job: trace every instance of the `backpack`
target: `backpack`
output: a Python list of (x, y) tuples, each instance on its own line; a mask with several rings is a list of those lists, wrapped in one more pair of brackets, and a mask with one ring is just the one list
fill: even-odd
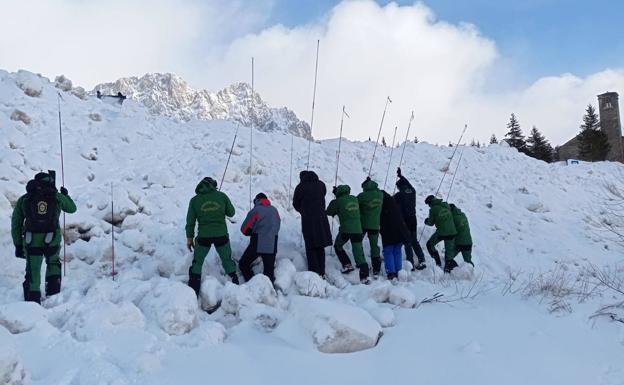
[(58, 205), (56, 198), (56, 188), (45, 185), (41, 183), (36, 183), (29, 192), (25, 200), (25, 231), (35, 233), (48, 233), (55, 232), (59, 226)]

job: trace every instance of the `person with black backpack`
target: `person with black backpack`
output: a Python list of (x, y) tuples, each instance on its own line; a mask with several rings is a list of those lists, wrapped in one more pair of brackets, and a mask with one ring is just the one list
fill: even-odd
[(15, 248), (15, 257), (26, 259), (26, 272), (23, 287), (25, 301), (41, 302), (41, 266), (45, 258), (46, 264), (45, 292), (47, 297), (58, 294), (61, 288), (61, 266), (59, 255), (62, 235), (59, 223), (59, 218), (61, 211), (72, 214), (76, 211), (76, 206), (65, 187), (61, 186), (59, 194), (55, 186), (55, 175), (53, 170), (48, 173), (41, 172), (35, 175), (34, 179), (28, 182), (26, 188), (27, 193), (18, 199), (12, 215), (12, 237)]

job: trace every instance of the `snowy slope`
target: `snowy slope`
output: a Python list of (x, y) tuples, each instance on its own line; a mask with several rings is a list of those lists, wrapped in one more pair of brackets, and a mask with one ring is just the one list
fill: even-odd
[[(283, 216), (277, 271), (276, 293), (261, 275), (240, 288), (224, 282), (216, 256), (212, 251), (205, 265), (200, 305), (185, 283), (191, 257), (184, 245), (184, 222), (187, 205), (197, 183), (203, 176), (221, 177), (236, 126), (229, 122), (196, 120), (181, 123), (153, 115), (144, 106), (129, 99), (122, 107), (62, 92), (66, 184), (79, 209), (67, 218), (69, 244), (67, 271), (62, 294), (44, 301), (43, 308), (20, 302), (24, 261), (14, 258), (9, 229), (12, 205), (23, 192), (25, 184), (38, 170), (60, 169), (56, 91), (54, 84), (27, 72), (12, 74), (0, 71), (0, 208), (0, 241), (4, 268), (0, 274), (0, 332), (0, 378), (8, 378), (7, 383), (119, 384), (140, 383), (160, 384), (221, 382), (252, 383), (380, 383), (391, 377), (397, 383), (447, 384), (461, 376), (467, 384), (623, 383), (624, 327), (603, 323), (596, 329), (586, 319), (601, 302), (599, 298), (557, 318), (548, 313), (548, 306), (514, 293), (502, 296), (510, 274), (548, 272), (560, 266), (574, 272), (589, 261), (604, 266), (621, 261), (622, 250), (590, 224), (602, 214), (603, 181), (624, 170), (616, 163), (584, 164), (572, 167), (540, 163), (506, 147), (465, 148), (450, 198), (468, 214), (473, 232), (476, 271), (463, 266), (450, 278), (433, 268), (417, 273), (403, 273), (396, 287), (383, 280), (364, 288), (354, 276), (340, 277), (336, 258), (328, 256), (328, 276), (333, 286), (304, 270), (305, 261), (297, 214), (289, 208), (289, 195), (306, 163), (308, 141), (294, 137), (294, 168), (290, 189), (290, 134), (253, 131), (252, 193), (265, 192)], [(419, 225), (426, 215), (423, 198), (436, 190), (453, 148), (407, 143), (403, 171), (417, 188)], [(249, 128), (240, 129), (223, 187), (236, 207), (239, 224), (249, 207)], [(338, 183), (348, 183), (356, 194), (367, 173), (374, 143), (343, 141)], [(311, 144), (311, 166), (329, 186), (333, 184), (337, 139)], [(117, 280), (111, 281), (110, 183), (114, 189)], [(379, 147), (372, 177), (383, 185), (391, 150)], [(234, 258), (240, 257), (247, 243), (234, 223), (229, 228)], [(435, 293), (442, 293), (451, 303), (420, 304)], [(456, 166), (454, 161), (439, 194), (445, 198)], [(222, 309), (210, 316), (199, 309), (223, 300)], [(393, 175), (401, 153), (394, 153), (387, 190), (392, 191)], [(328, 355), (322, 352), (360, 351), (349, 355)], [(395, 375), (388, 372), (388, 361), (397, 369)]]
[(121, 78), (114, 82), (97, 85), (94, 89), (93, 94), (99, 90), (105, 95), (115, 95), (119, 92), (138, 102), (146, 107), (152, 114), (171, 117), (183, 121), (188, 121), (192, 119), (209, 120), (231, 120), (239, 123), (247, 127), (253, 126), (264, 132), (283, 132), (306, 138), (311, 138), (310, 128), (307, 123), (298, 119), (294, 112), (285, 107), (279, 108), (270, 108), (261, 98), (257, 92), (253, 92), (253, 99), (251, 87), (245, 83), (237, 83), (215, 93), (191, 88), (183, 79), (174, 74), (147, 74), (141, 77)]

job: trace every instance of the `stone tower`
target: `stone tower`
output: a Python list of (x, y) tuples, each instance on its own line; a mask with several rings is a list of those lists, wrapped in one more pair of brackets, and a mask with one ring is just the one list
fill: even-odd
[(608, 155), (606, 160), (624, 162), (624, 153), (622, 137), (622, 129), (619, 109), (618, 94), (615, 92), (608, 92), (598, 96), (601, 128), (607, 135), (611, 147)]

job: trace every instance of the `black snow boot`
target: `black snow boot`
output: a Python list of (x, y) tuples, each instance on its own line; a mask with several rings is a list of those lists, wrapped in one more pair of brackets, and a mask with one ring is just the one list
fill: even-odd
[(365, 264), (358, 265), (359, 271), (359, 275), (361, 283), (365, 284), (369, 284), (370, 283), (369, 276), (369, 267), (367, 263), (363, 263)]
[(46, 277), (45, 288), (46, 297), (51, 297), (49, 296), (55, 295), (59, 293), (61, 289), (61, 277), (59, 276), (49, 276), (51, 277)]
[(28, 301), (30, 288), (29, 289), (29, 285), (27, 281), (24, 281), (23, 284), (23, 293), (24, 301)]
[(420, 271), (425, 269), (427, 267), (425, 263), (423, 262), (419, 262), (413, 267), (413, 271), (416, 270)]
[(354, 271), (355, 269), (351, 264), (347, 264), (342, 267), (341, 272), (343, 274), (348, 274)]
[(35, 303), (41, 304), (41, 293), (37, 291), (30, 291), (27, 296), (26, 301), (33, 302), (37, 302)]
[(236, 272), (229, 274), (229, 276), (231, 279), (232, 283), (239, 285), (239, 280), (238, 276)]
[(373, 276), (378, 276), (380, 273), (382, 262), (381, 258), (380, 257), (376, 257), (371, 259), (372, 268), (372, 272)]
[(444, 269), (444, 273), (450, 273), (454, 268), (458, 266), (455, 260), (450, 260), (445, 263)]
[(201, 275), (190, 273), (189, 275), (188, 286), (192, 288), (195, 292), (198, 297), (199, 295), (201, 284)]

